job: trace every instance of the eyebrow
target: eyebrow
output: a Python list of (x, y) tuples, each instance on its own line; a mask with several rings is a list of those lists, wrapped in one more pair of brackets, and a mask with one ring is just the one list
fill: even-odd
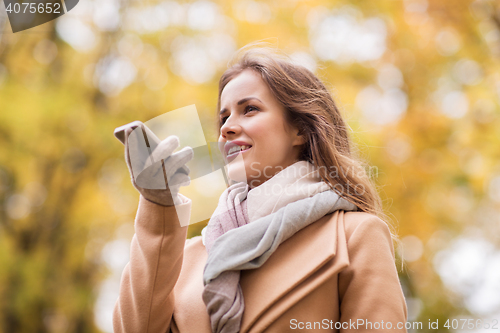
[[(262, 101), (256, 97), (250, 96), (252, 97), (248, 97), (244, 98), (237, 102), (237, 105), (240, 105), (250, 100), (255, 99), (262, 103)], [(221, 110), (219, 114), (221, 115), (227, 112), (227, 108), (225, 108)]]

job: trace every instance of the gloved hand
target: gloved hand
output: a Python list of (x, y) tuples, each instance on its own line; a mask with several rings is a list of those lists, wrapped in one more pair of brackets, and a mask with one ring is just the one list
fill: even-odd
[[(132, 128), (125, 129), (125, 158), (130, 174), (133, 185), (148, 201), (165, 206), (181, 205), (182, 201), (178, 194), (180, 186), (186, 186), (190, 184), (189, 169), (185, 164), (193, 158), (194, 154), (192, 147), (186, 147), (176, 153), (172, 154), (175, 149), (179, 146), (179, 138), (173, 135), (168, 137), (157, 145), (151, 153), (145, 145), (143, 133), (140, 127), (135, 130)], [(136, 122), (143, 126), (141, 122)]]

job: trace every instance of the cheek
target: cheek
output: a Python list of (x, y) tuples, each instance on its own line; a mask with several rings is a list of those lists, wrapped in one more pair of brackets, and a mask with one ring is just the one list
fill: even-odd
[(258, 133), (263, 154), (273, 160), (281, 159), (283, 155), (289, 153), (289, 148), (291, 144), (290, 138), (284, 130), (281, 123), (277, 122), (273, 124), (269, 123), (270, 126), (265, 126), (267, 127), (265, 131), (261, 131)]
[(255, 144), (259, 145), (259, 150), (264, 151), (273, 151), (270, 149), (277, 146), (281, 146), (281, 142), (284, 140), (283, 135), (283, 124), (281, 120), (271, 116), (269, 117), (261, 117), (260, 119), (253, 121), (249, 124), (245, 130), (246, 132)]

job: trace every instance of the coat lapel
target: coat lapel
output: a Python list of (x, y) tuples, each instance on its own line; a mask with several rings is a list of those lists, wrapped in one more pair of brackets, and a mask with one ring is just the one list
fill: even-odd
[[(343, 230), (343, 219), (343, 212), (336, 212), (322, 218), (303, 229), (281, 244), (278, 248), (259, 269), (241, 271), (240, 284), (244, 295), (245, 309), (241, 328), (241, 332), (247, 332), (256, 322), (262, 316), (279, 300), (289, 293), (303, 281), (315, 273), (338, 254), (343, 254), (336, 259), (329, 273), (338, 272), (347, 266), (349, 262), (347, 255), (343, 249), (338, 249), (339, 238), (346, 239)], [(294, 304), (290, 303), (288, 308)]]

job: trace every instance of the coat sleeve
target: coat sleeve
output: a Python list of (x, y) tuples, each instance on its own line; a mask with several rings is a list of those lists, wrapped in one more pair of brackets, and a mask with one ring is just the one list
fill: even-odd
[(376, 331), (407, 332), (404, 326), (407, 319), (407, 311), (406, 304), (399, 280), (394, 259), (394, 252), (392, 240), (387, 224), (373, 214), (355, 226), (349, 237), (348, 222), (346, 220), (346, 234), (350, 265), (339, 274), (340, 323), (349, 322), (340, 332), (369, 332)]
[(131, 242), (130, 259), (122, 274), (119, 295), (113, 311), (113, 325), (115, 333), (131, 333), (144, 332), (160, 333), (169, 332), (174, 305), (173, 289), (180, 273), (191, 205), (191, 201), (183, 196), (184, 203), (178, 206), (167, 207), (158, 205), (147, 200), (141, 196), (135, 222), (135, 234)]

